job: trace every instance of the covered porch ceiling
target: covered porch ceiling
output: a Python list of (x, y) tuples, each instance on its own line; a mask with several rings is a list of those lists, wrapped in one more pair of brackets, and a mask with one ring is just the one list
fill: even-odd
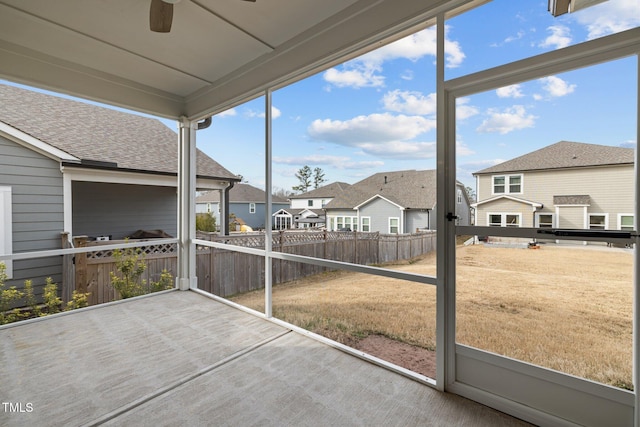
[(435, 14), (449, 9), (448, 15), (456, 14), (485, 2), (481, 0), (260, 0), (253, 2), (238, 0), (181, 0), (174, 6), (172, 30), (167, 34), (150, 31), (149, 16), (151, 0), (0, 0), (0, 78), (15, 82), (118, 106), (167, 118), (185, 117), (195, 120), (222, 111), (263, 93), (266, 88), (274, 88), (391, 41), (434, 22)]

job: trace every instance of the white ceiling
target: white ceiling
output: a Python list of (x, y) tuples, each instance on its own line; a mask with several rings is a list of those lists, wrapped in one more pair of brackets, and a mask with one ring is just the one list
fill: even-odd
[(254, 3), (238, 0), (181, 0), (175, 7), (171, 33), (154, 33), (149, 30), (149, 0), (0, 0), (0, 78), (112, 104), (169, 118), (181, 117), (198, 118), (220, 111), (259, 94), (264, 90), (307, 75), (340, 60), (394, 39), (433, 20), (435, 13), (454, 8), (457, 13), (487, 0), (258, 0)]

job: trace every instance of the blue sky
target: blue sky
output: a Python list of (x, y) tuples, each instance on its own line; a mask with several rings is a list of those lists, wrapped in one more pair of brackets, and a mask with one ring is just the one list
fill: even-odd
[[(395, 170), (435, 168), (435, 28), (431, 28), (321, 73), (273, 93), (273, 187), (289, 190), (298, 183), (294, 173), (304, 165), (323, 168), (327, 182), (341, 181), (353, 183), (374, 173)], [(458, 179), (471, 186), (476, 186), (470, 173), (561, 140), (620, 146), (636, 146), (636, 59), (634, 57), (468, 97), (458, 101), (457, 144)], [(640, 25), (640, 2), (636, 0), (611, 0), (591, 8), (554, 18), (547, 10), (547, 0), (498, 0), (449, 20), (446, 27), (446, 80)], [(264, 188), (264, 100), (260, 98), (214, 117), (212, 127), (198, 133), (198, 147), (254, 186)], [(482, 26), (490, 18), (497, 25)]]
[[(338, 181), (352, 183), (378, 172), (412, 169), (435, 169), (436, 128), (435, 101), (435, 28), (430, 28), (318, 74), (273, 93), (273, 188), (288, 190), (299, 183), (294, 174), (305, 165), (322, 168), (328, 183)], [(631, 57), (620, 60), (459, 99), (457, 109), (457, 178), (468, 186), (476, 187), (471, 173), (562, 140), (631, 147), (636, 146), (637, 90), (637, 58)], [(450, 20), (446, 24), (446, 80), (617, 32), (640, 25), (640, 0), (610, 0), (590, 8), (555, 18), (547, 10), (547, 0), (496, 0)], [(215, 116), (211, 127), (197, 133), (197, 146), (228, 169), (256, 187), (264, 188), (264, 99), (260, 98)], [(174, 130), (176, 123), (161, 120)]]

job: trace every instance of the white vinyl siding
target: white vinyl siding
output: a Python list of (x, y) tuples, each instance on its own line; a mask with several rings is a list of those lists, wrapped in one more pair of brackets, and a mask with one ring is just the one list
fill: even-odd
[[(4, 186), (0, 186), (0, 255), (8, 255), (12, 253), (12, 194), (11, 187)], [(0, 261), (5, 263), (7, 278), (13, 278), (13, 265), (11, 260)]]
[[(595, 168), (581, 168), (561, 170), (531, 171), (526, 173), (526, 184), (523, 180), (523, 193), (513, 197), (542, 204), (545, 210), (554, 213), (554, 227), (560, 228), (583, 229), (588, 227), (587, 212), (595, 210), (609, 214), (610, 228), (620, 229), (616, 221), (619, 214), (633, 213), (634, 209), (633, 189), (629, 184), (635, 181), (633, 164)], [(522, 212), (523, 227), (534, 227), (534, 216), (529, 205), (523, 203), (518, 206), (497, 200), (490, 203), (481, 203), (476, 210), (477, 225), (488, 225), (486, 221), (488, 212)], [(480, 202), (499, 196), (493, 194), (492, 175), (478, 176), (478, 199)], [(554, 195), (588, 195), (591, 202), (587, 205), (554, 205)]]

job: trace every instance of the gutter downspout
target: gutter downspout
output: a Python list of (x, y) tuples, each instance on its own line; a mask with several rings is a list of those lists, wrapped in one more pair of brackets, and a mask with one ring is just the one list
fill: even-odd
[(223, 211), (221, 214), (221, 222), (222, 220), (221, 229), (224, 236), (229, 236), (229, 194), (230, 190), (234, 187), (234, 182), (230, 180), (230, 185), (224, 189), (223, 202)]

